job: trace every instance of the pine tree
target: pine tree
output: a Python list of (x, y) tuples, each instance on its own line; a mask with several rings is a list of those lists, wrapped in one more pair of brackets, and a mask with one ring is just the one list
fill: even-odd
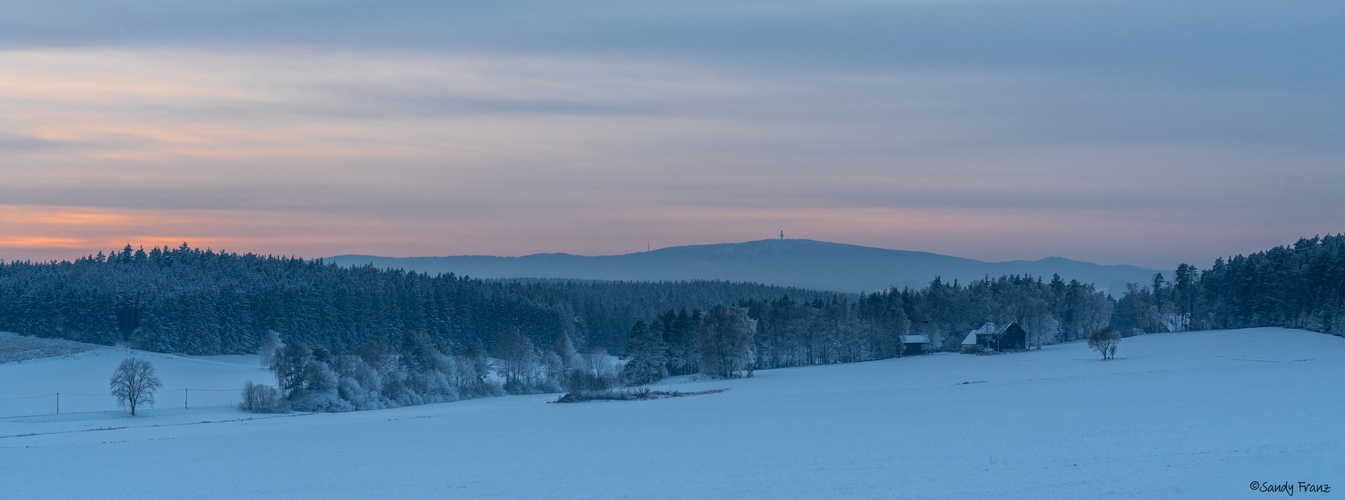
[(660, 331), (649, 327), (642, 321), (637, 321), (632, 328), (627, 345), (627, 361), (621, 373), (621, 380), (628, 385), (641, 385), (651, 383), (667, 377), (668, 373), (667, 344), (663, 341)]

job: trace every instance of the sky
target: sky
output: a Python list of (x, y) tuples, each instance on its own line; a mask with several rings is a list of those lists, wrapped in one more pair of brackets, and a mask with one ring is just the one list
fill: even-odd
[(680, 2), (528, 1), (294, 1), (76, 0), (67, 2), (19, 2), (0, 11), (0, 259), (52, 261), (133, 246), (191, 245), (229, 251), (318, 257), (356, 253), (388, 256), (574, 254), (607, 256), (669, 246), (789, 237), (933, 252), (992, 261), (1059, 257), (1170, 270), (1183, 261), (1206, 268), (1217, 257), (1251, 252), (1345, 230), (1345, 7), (1340, 1), (872, 1)]

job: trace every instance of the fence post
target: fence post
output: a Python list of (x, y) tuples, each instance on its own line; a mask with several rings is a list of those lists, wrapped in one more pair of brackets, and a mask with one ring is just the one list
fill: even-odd
[(56, 414), (59, 414), (59, 392), (57, 392), (56, 395)]
[(189, 409), (188, 402), (188, 400), (189, 388), (184, 388), (184, 409)]

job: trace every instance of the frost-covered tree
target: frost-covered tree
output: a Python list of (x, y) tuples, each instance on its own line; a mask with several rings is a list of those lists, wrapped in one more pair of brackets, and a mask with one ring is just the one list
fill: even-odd
[(702, 373), (721, 378), (731, 378), (739, 376), (745, 369), (750, 377), (754, 362), (753, 347), (753, 337), (756, 331), (757, 321), (748, 317), (747, 309), (740, 307), (731, 307), (720, 304), (709, 309), (702, 318), (700, 327), (697, 332), (697, 343), (700, 356), (700, 368)]
[(1058, 338), (1060, 323), (1053, 314), (1043, 308), (1022, 319), (1019, 323), (1028, 334), (1028, 347), (1035, 347), (1041, 350), (1042, 344), (1054, 344)]
[(562, 334), (553, 348), (553, 352), (559, 360), (563, 371), (566, 372), (583, 369), (584, 362), (574, 345), (572, 335), (567, 332)]
[(282, 346), (276, 350), (270, 366), (277, 380), (278, 387), (284, 397), (288, 397), (297, 391), (302, 391), (305, 387), (305, 368), (312, 358), (313, 350), (306, 344), (301, 342)]
[(498, 370), (505, 380), (505, 390), (511, 393), (526, 393), (532, 391), (539, 365), (537, 352), (531, 340), (524, 336), (515, 328), (508, 328), (501, 331), (495, 347), (495, 357), (501, 362)]
[(650, 328), (642, 321), (638, 321), (632, 328), (630, 336), (627, 342), (627, 359), (621, 374), (622, 381), (628, 385), (642, 385), (657, 381), (668, 376), (667, 363), (667, 346), (662, 337), (661, 333)]
[(930, 323), (925, 330), (925, 334), (928, 338), (928, 344), (931, 350), (938, 350), (942, 349), (946, 342), (948, 337), (939, 326), (937, 323)]
[(127, 358), (121, 362), (111, 378), (110, 387), (112, 395), (116, 397), (119, 407), (129, 407), (132, 416), (136, 415), (137, 409), (143, 405), (154, 405), (154, 391), (161, 387), (161, 382), (155, 374), (155, 370), (150, 362), (134, 358)]
[(261, 346), (258, 351), (261, 365), (268, 368), (270, 367), (275, 357), (277, 350), (285, 346), (277, 332), (273, 330), (268, 330), (266, 336), (263, 341)]
[[(384, 378), (375, 365), (370, 365), (362, 356), (348, 355), (337, 356), (333, 369), (338, 377), (338, 396), (349, 403), (356, 409), (376, 409), (385, 407), (382, 391), (384, 384)], [(388, 359), (381, 362), (388, 363)]]
[(353, 408), (349, 401), (341, 399), (338, 391), (340, 384), (339, 378), (331, 366), (337, 359), (326, 348), (319, 346), (313, 349), (303, 342), (297, 342), (278, 349), (272, 363), (272, 370), (275, 374), (282, 396), (294, 409), (302, 411), (345, 411)]

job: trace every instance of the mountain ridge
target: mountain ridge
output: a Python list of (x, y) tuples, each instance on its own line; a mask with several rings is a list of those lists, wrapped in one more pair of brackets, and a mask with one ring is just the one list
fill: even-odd
[(641, 252), (602, 256), (584, 256), (565, 253), (541, 253), (515, 257), (468, 255), (436, 257), (384, 257), (365, 255), (341, 255), (324, 259), (342, 266), (371, 264), (377, 267), (431, 273), (452, 273), (486, 279), (536, 278), (629, 281), (665, 281), (710, 280), (741, 281), (840, 292), (869, 292), (896, 287), (922, 288), (937, 276), (946, 281), (969, 281), (1010, 274), (1039, 276), (1045, 279), (1056, 273), (1066, 280), (1077, 279), (1117, 294), (1128, 283), (1145, 283), (1157, 271), (1128, 265), (1102, 265), (1053, 256), (1034, 261), (989, 262), (920, 251), (888, 249), (802, 239), (770, 239), (735, 243), (676, 246)]

